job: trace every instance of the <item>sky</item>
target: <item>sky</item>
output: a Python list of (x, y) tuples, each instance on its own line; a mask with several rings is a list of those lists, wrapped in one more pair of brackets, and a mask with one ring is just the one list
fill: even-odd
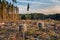
[[(27, 4), (29, 3), (30, 6), (29, 13), (40, 13), (49, 14), (60, 13), (60, 0), (17, 0), (17, 3), (14, 5), (17, 5), (19, 8), (19, 13), (23, 13), (21, 14), (26, 13), (27, 13)], [(8, 1), (11, 2), (11, 0)]]

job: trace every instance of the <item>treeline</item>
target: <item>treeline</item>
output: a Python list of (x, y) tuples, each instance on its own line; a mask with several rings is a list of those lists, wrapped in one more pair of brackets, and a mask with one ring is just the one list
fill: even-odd
[(58, 13), (49, 15), (45, 15), (41, 13), (33, 13), (29, 14), (20, 14), (21, 19), (27, 20), (26, 19), (36, 20), (40, 19), (41, 20), (49, 19), (60, 20), (60, 14)]

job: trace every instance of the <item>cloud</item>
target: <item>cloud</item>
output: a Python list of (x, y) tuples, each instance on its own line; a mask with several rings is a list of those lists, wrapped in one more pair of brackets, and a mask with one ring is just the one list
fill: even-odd
[[(52, 8), (44, 9), (30, 9), (30, 13), (40, 13), (49, 14), (60, 13), (60, 6), (56, 6), (58, 5), (51, 7)], [(26, 8), (26, 7), (21, 6), (19, 7), (20, 9), (20, 13), (27, 13)]]
[(27, 13), (27, 4), (30, 3), (30, 9), (29, 13), (40, 13), (49, 14), (60, 13), (60, 0), (37, 0), (39, 1), (35, 0), (27, 0), (29, 1), (25, 0), (17, 0), (19, 3), (17, 5), (19, 8), (19, 13)]
[(56, 3), (60, 3), (60, 0), (51, 0), (51, 1)]
[(44, 9), (38, 9), (40, 10), (36, 12), (38, 12), (46, 14), (51, 14), (60, 13), (60, 6), (56, 6), (58, 5), (51, 7), (52, 8)]

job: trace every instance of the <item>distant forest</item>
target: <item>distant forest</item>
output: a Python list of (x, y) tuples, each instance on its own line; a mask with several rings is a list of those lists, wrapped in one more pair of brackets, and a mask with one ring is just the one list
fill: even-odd
[(47, 15), (45, 15), (41, 13), (32, 13), (28, 14), (19, 14), (21, 18), (22, 19), (26, 20), (27, 19), (36, 20), (40, 19), (41, 20), (49, 19), (60, 20), (60, 13), (53, 14)]

